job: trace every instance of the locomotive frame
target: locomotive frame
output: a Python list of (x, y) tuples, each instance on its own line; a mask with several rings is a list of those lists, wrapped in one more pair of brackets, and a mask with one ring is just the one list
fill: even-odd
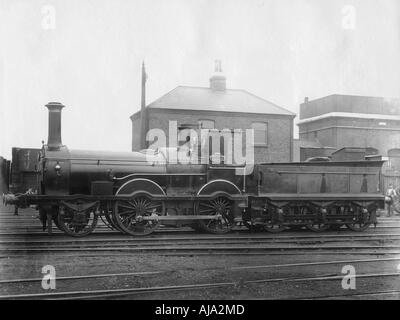
[(195, 229), (218, 234), (229, 232), (236, 223), (242, 223), (252, 230), (259, 231), (279, 232), (289, 228), (305, 227), (316, 232), (343, 225), (354, 231), (362, 231), (372, 224), (376, 224), (376, 209), (384, 207), (385, 198), (380, 189), (382, 161), (315, 162), (301, 163), (257, 164), (249, 174), (245, 166), (201, 164), (197, 165), (185, 164), (180, 165), (170, 164), (156, 157), (149, 162), (145, 155), (137, 152), (125, 153), (97, 152), (70, 150), (61, 144), (61, 111), (64, 106), (59, 103), (49, 103), (49, 136), (47, 145), (43, 145), (37, 168), (39, 187), (37, 192), (17, 195), (9, 194), (3, 195), (3, 202), (23, 207), (34, 205), (38, 208), (43, 225), (51, 235), (53, 221), (59, 229), (72, 236), (86, 236), (94, 230), (99, 218), (112, 228), (134, 236), (147, 235), (153, 232), (160, 224), (177, 226), (188, 225)]

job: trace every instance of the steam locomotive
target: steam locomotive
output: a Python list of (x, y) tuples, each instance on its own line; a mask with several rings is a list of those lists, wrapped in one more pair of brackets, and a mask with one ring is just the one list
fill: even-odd
[[(46, 105), (49, 112), (49, 134), (47, 144), (43, 145), (35, 165), (37, 187), (24, 193), (3, 195), (3, 203), (20, 207), (35, 206), (38, 210), (44, 227), (51, 233), (53, 223), (68, 235), (77, 237), (89, 235), (95, 228), (99, 218), (115, 229), (133, 236), (149, 235), (160, 225), (181, 226), (186, 225), (198, 230), (216, 234), (229, 232), (235, 224), (240, 223), (253, 230), (279, 232), (289, 228), (305, 227), (316, 232), (344, 225), (355, 231), (362, 231), (376, 223), (376, 209), (384, 207), (385, 198), (381, 191), (381, 169), (383, 162), (376, 160), (329, 162), (325, 161), (294, 163), (266, 163), (253, 165), (252, 170), (242, 166), (222, 164), (170, 164), (161, 153), (122, 152), (72, 150), (61, 144), (61, 112), (64, 105), (53, 102)], [(19, 159), (12, 159), (13, 165)]]

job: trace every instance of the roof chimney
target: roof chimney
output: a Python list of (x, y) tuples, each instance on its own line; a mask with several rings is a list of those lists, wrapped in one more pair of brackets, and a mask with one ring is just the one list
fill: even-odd
[(210, 89), (217, 91), (225, 91), (226, 89), (226, 77), (222, 74), (221, 60), (215, 60), (215, 68), (213, 76), (210, 79)]
[(309, 97), (305, 97), (304, 99), (304, 103), (308, 103), (309, 101)]

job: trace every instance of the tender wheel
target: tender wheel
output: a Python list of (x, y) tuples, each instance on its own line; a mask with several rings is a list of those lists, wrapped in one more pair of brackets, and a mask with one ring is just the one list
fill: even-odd
[(287, 229), (287, 227), (279, 222), (284, 220), (283, 215), (290, 209), (286, 207), (285, 207), (283, 208), (276, 209), (276, 212), (269, 212), (266, 219), (262, 222), (264, 223), (263, 228), (264, 230), (272, 233), (276, 233), (281, 232)]
[[(338, 205), (331, 208), (332, 215), (333, 214), (341, 215), (341, 216), (349, 214), (349, 209), (347, 206), (343, 205)], [(338, 219), (334, 221), (331, 222), (335, 222), (337, 223), (332, 223), (329, 228), (329, 230), (336, 231), (340, 231), (345, 224), (342, 223), (342, 219)]]
[(146, 220), (145, 217), (151, 217), (156, 218), (156, 216), (163, 215), (165, 210), (164, 202), (154, 201), (146, 196), (137, 196), (129, 200), (116, 201), (113, 213), (113, 218), (121, 230), (128, 234), (136, 236), (143, 236), (152, 233), (157, 227), (159, 223), (157, 219), (151, 220)]
[(292, 225), (288, 227), (290, 228), (289, 229), (293, 231), (302, 231), (303, 229), (303, 225)]
[(343, 225), (344, 224), (332, 224), (331, 226), (330, 224), (329, 230), (336, 231), (340, 231)]
[[(306, 225), (306, 228), (314, 232), (322, 232), (327, 230), (330, 228), (330, 224), (326, 224), (320, 221), (317, 221), (319, 220), (317, 217), (317, 220), (312, 222)], [(302, 209), (302, 213), (305, 214), (315, 214), (315, 211), (318, 209), (307, 208), (309, 207), (303, 207)]]
[(330, 225), (322, 223), (313, 223), (311, 224), (307, 224), (306, 227), (310, 230), (316, 232), (322, 232), (328, 230), (330, 227)]
[(61, 207), (57, 217), (57, 227), (63, 231), (67, 234), (74, 237), (81, 237), (85, 236), (89, 234), (94, 230), (96, 226), (98, 221), (98, 217), (95, 213), (95, 207), (88, 204), (83, 201), (76, 201), (78, 202), (66, 204), (65, 206)]
[(354, 215), (353, 219), (354, 223), (346, 224), (347, 228), (348, 228), (353, 231), (361, 232), (365, 230), (370, 226), (371, 222), (370, 222), (373, 211), (367, 211), (369, 210), (363, 208), (357, 207), (354, 211), (353, 215)]
[(219, 219), (207, 220), (199, 220), (199, 227), (205, 231), (210, 233), (219, 234), (227, 233), (231, 230), (233, 226), (232, 203), (230, 200), (224, 197), (219, 197), (209, 201), (201, 201), (198, 206), (198, 215), (210, 215), (214, 216), (219, 215)]

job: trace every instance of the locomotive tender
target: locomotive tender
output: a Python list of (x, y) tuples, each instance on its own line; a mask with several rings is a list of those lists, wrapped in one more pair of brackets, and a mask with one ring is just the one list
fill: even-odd
[(61, 118), (62, 104), (53, 102), (46, 105), (49, 111), (49, 133), (47, 145), (43, 145), (36, 165), (37, 189), (23, 194), (3, 194), (3, 202), (21, 207), (34, 205), (39, 211), (43, 225), (51, 233), (52, 221), (64, 232), (72, 236), (86, 236), (94, 230), (99, 218), (115, 229), (134, 236), (151, 234), (160, 224), (176, 226), (188, 225), (195, 229), (213, 233), (226, 233), (237, 223), (242, 223), (250, 229), (277, 232), (293, 227), (306, 227), (314, 231), (322, 231), (332, 227), (345, 225), (352, 230), (363, 231), (371, 224), (376, 224), (376, 209), (384, 207), (385, 198), (381, 191), (381, 173), (382, 161), (307, 162), (301, 163), (274, 163), (256, 164), (249, 174), (245, 166), (217, 164), (170, 164), (159, 152), (152, 155), (141, 152), (122, 152), (72, 150), (63, 145), (61, 139)]

